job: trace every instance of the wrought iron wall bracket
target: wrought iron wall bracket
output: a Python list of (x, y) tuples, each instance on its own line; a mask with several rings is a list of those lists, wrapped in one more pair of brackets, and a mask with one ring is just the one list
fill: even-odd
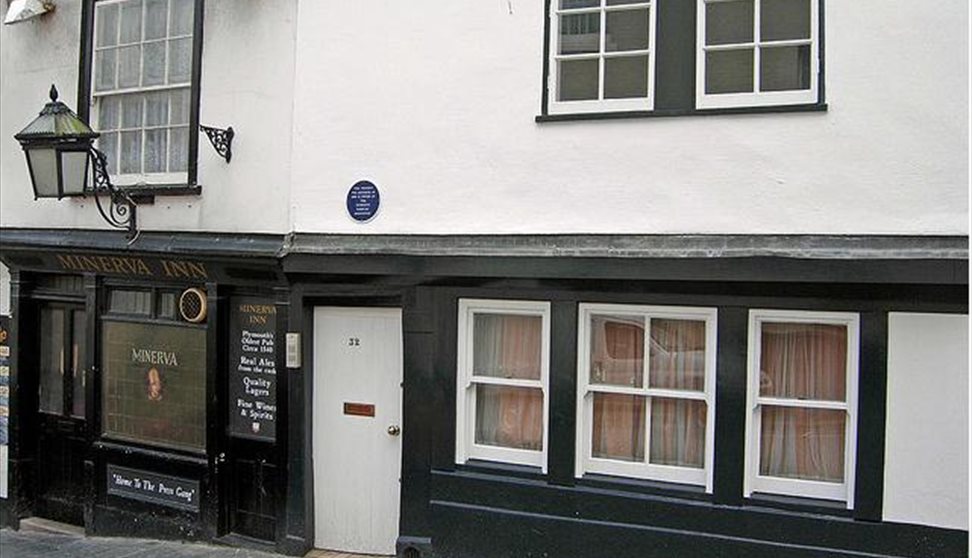
[[(96, 205), (103, 218), (110, 226), (128, 231), (126, 236), (130, 245), (138, 237), (136, 209), (136, 203), (127, 193), (115, 187), (111, 182), (107, 169), (107, 160), (105, 154), (94, 147), (90, 147), (89, 153), (92, 163), (93, 182), (90, 187), (90, 191), (94, 194)], [(107, 196), (107, 208), (106, 208), (101, 196)]]
[(231, 146), (235, 133), (232, 127), (224, 129), (217, 128), (201, 125), (198, 127), (206, 134), (217, 153), (225, 159), (228, 164), (231, 160), (232, 156)]

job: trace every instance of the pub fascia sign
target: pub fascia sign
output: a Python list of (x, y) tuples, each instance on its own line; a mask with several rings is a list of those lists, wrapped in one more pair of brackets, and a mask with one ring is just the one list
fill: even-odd
[(62, 270), (76, 272), (89, 272), (118, 275), (133, 277), (148, 277), (178, 279), (208, 280), (210, 276), (204, 263), (186, 260), (160, 259), (156, 260), (133, 256), (116, 256), (61, 254), (55, 254), (56, 260)]

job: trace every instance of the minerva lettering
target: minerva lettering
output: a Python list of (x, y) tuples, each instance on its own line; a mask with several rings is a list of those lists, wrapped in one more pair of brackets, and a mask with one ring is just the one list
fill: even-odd
[(132, 348), (131, 353), (132, 362), (140, 363), (161, 364), (171, 366), (179, 366), (178, 358), (175, 352), (158, 350)]

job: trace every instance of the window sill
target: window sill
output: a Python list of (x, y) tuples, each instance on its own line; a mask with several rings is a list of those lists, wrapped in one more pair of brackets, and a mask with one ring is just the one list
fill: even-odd
[(123, 191), (133, 198), (136, 204), (154, 204), (156, 196), (197, 196), (201, 194), (202, 187), (197, 184), (138, 184), (134, 185), (120, 185), (115, 187)]
[(842, 502), (812, 498), (760, 493), (754, 493), (745, 500), (747, 505), (753, 507), (780, 509), (790, 511), (811, 513), (819, 515), (826, 515), (849, 518), (853, 516), (853, 511), (846, 508), (846, 503)]
[(150, 449), (132, 442), (107, 437), (94, 443), (93, 447), (97, 450), (128, 455), (132, 455), (159, 460), (171, 463), (178, 463), (195, 466), (208, 467), (209, 462), (204, 454), (189, 454), (184, 450)]
[(535, 116), (535, 122), (540, 123), (568, 121), (603, 120), (638, 118), (653, 118), (747, 114), (786, 113), (811, 112), (825, 112), (829, 109), (827, 103), (816, 103), (812, 104), (768, 106), (701, 109), (664, 109), (649, 111), (634, 111), (600, 112), (565, 114), (543, 114)]
[(700, 486), (652, 480), (638, 479), (593, 473), (587, 473), (576, 480), (576, 486), (589, 489), (628, 492), (657, 496), (706, 501), (711, 501), (711, 494), (706, 493), (704, 487)]
[(505, 476), (510, 476), (524, 478), (539, 478), (544, 476), (540, 467), (528, 465), (514, 464), (492, 461), (477, 459), (469, 459), (463, 464), (456, 464), (457, 471), (465, 471), (490, 474), (501, 474)]

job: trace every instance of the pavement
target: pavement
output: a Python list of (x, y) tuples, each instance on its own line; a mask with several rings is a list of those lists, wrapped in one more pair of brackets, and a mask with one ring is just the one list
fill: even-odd
[(45, 532), (30, 530), (14, 531), (6, 528), (0, 530), (0, 558), (231, 558), (282, 558), (282, 555), (247, 549), (216, 546), (207, 544), (128, 538), (86, 537), (82, 534)]

